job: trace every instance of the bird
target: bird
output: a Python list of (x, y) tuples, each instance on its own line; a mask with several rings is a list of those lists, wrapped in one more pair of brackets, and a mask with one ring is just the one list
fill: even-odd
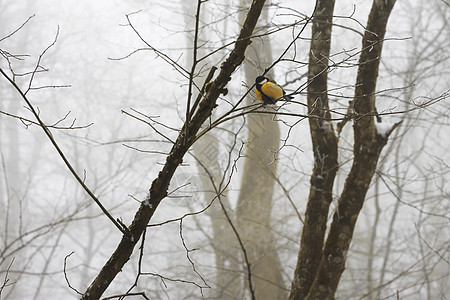
[(262, 76), (258, 76), (255, 81), (255, 93), (258, 100), (263, 103), (264, 106), (268, 104), (275, 104), (279, 99), (289, 100), (294, 98), (290, 96), (286, 96), (286, 93), (281, 86), (280, 86), (274, 81), (266, 77)]

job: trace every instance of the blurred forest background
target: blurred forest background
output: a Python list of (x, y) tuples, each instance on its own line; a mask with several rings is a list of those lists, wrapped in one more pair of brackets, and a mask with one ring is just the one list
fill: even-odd
[[(277, 60), (268, 74), (295, 97), (293, 103), (284, 103), (275, 117), (273, 108), (264, 108), (269, 114), (241, 114), (222, 123), (202, 136), (185, 156), (170, 184), (168, 197), (161, 202), (145, 233), (145, 252), (137, 250), (103, 296), (144, 291), (149, 299), (249, 299), (246, 258), (251, 265), (257, 299), (285, 299), (289, 293), (296, 265), (314, 161), (307, 115), (306, 94), (311, 27), (302, 28), (314, 9), (314, 1), (267, 1), (242, 66), (235, 72), (210, 121), (228, 111), (251, 88), (255, 77)], [(192, 68), (197, 1), (4, 1), (0, 5), (0, 66), (23, 89), (78, 174), (113, 216), (128, 225), (163, 164), (185, 118), (189, 79), (179, 73), (166, 57), (188, 70)], [(387, 27), (377, 87), (377, 108), (385, 124), (403, 123), (393, 132), (382, 153), (359, 217), (335, 299), (448, 299), (450, 292), (450, 198), (448, 181), (450, 177), (450, 106), (448, 100), (450, 85), (450, 7), (447, 0), (408, 0), (396, 2)], [(121, 235), (74, 179), (18, 93), (4, 77), (0, 77), (0, 299), (79, 299), (75, 289), (83, 293), (116, 247)], [(328, 92), (334, 127), (342, 119), (353, 96), (362, 35), (372, 3), (368, 0), (342, 0), (335, 3), (328, 78)], [(232, 48), (251, 2), (210, 0), (203, 3), (199, 20), (196, 83), (201, 86), (211, 66), (219, 67)], [(339, 169), (334, 184), (329, 223), (353, 160), (353, 134), (350, 120), (339, 135)], [(251, 91), (242, 105), (254, 106), (256, 99)], [(33, 73), (42, 52), (53, 43), (40, 60), (40, 67)]]

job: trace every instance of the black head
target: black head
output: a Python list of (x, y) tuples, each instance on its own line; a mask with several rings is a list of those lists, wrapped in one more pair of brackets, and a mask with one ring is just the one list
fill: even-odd
[(263, 76), (259, 76), (255, 79), (255, 83), (258, 84), (262, 84), (268, 81), (269, 80), (265, 77)]

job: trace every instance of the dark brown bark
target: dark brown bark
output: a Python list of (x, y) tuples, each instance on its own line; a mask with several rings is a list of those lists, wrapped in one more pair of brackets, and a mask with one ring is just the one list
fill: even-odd
[[(363, 48), (360, 58), (355, 92), (354, 107), (356, 116), (354, 120), (354, 159), (352, 167), (347, 177), (344, 189), (339, 200), (337, 209), (334, 215), (325, 246), (322, 259), (317, 277), (312, 287), (307, 299), (333, 299), (341, 276), (345, 268), (346, 256), (353, 236), (354, 228), (377, 164), (382, 149), (386, 143), (389, 135), (385, 136), (378, 136), (374, 121), (375, 105), (375, 91), (382, 48), (387, 22), (395, 0), (375, 0), (372, 7), (363, 39)], [(392, 127), (392, 132), (398, 124)]]
[(338, 167), (337, 156), (337, 139), (331, 123), (325, 120), (330, 118), (327, 90), (328, 59), (330, 51), (330, 46), (334, 0), (317, 0), (312, 25), (312, 36), (309, 61), (307, 98), (310, 115), (315, 117), (309, 118), (310, 131), (312, 140), (312, 147), (314, 155), (314, 167), (310, 182), (310, 189), (304, 224), (302, 233), (300, 250), (289, 299), (304, 299), (311, 287), (320, 264), (326, 227), (328, 212), (332, 197), (333, 184)]
[[(143, 202), (137, 212), (129, 229), (129, 234), (123, 236), (116, 249), (108, 261), (103, 267), (98, 275), (83, 295), (82, 299), (99, 299), (118, 273), (129, 259), (136, 244), (139, 240), (160, 202), (167, 194), (167, 190), (171, 179), (176, 169), (180, 164), (184, 155), (195, 140), (198, 131), (200, 127), (209, 116), (216, 105), (216, 101), (223, 90), (231, 78), (231, 75), (242, 62), (244, 58), (244, 52), (250, 42), (250, 38), (263, 7), (265, 0), (254, 0), (248, 12), (247, 17), (236, 42), (235, 47), (221, 67), (221, 71), (213, 83), (209, 85), (208, 91), (191, 120), (187, 120), (167, 158), (166, 163), (156, 179), (152, 183), (149, 194), (149, 199)], [(189, 130), (183, 130), (187, 125)], [(184, 132), (188, 132), (188, 136), (185, 136)]]

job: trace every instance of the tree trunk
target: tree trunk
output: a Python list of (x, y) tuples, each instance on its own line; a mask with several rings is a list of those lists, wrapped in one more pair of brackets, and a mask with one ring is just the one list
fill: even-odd
[(324, 119), (330, 119), (327, 89), (328, 71), (328, 59), (330, 51), (330, 46), (334, 0), (317, 0), (312, 25), (312, 36), (309, 60), (308, 81), (307, 95), (310, 131), (312, 140), (312, 147), (314, 155), (314, 167), (310, 182), (310, 189), (304, 224), (302, 233), (300, 250), (291, 290), (290, 299), (304, 299), (311, 287), (320, 264), (329, 208), (332, 198), (333, 183), (338, 169), (337, 139), (332, 124)]
[(294, 276), (290, 299), (333, 299), (341, 276), (344, 270), (347, 251), (351, 241), (356, 220), (361, 209), (381, 151), (389, 135), (398, 124), (393, 126), (388, 134), (383, 136), (377, 134), (373, 116), (376, 115), (375, 102), (375, 91), (382, 46), (388, 18), (396, 0), (381, 1), (375, 0), (369, 18), (363, 41), (362, 51), (359, 64), (353, 108), (355, 113), (354, 118), (354, 159), (352, 168), (348, 176), (335, 213), (325, 245), (323, 243), (329, 206), (332, 199), (332, 188), (337, 169), (337, 140), (331, 123), (319, 118), (329, 118), (326, 76), (330, 46), (333, 6), (334, 0), (318, 0), (314, 14), (309, 67), (308, 101), (310, 117), (310, 128), (315, 161), (311, 184), (310, 195), (307, 207), (299, 257)]
[(384, 36), (389, 15), (396, 0), (375, 0), (372, 7), (363, 39), (362, 53), (360, 57), (354, 102), (355, 117), (354, 122), (354, 158), (352, 167), (347, 177), (344, 189), (339, 200), (337, 209), (334, 215), (325, 246), (323, 256), (317, 277), (312, 287), (307, 299), (333, 299), (341, 276), (344, 270), (347, 253), (353, 236), (354, 228), (377, 164), (381, 151), (386, 143), (389, 135), (398, 124), (394, 125), (387, 135), (378, 135), (373, 115), (376, 114), (375, 103), (375, 91)]

